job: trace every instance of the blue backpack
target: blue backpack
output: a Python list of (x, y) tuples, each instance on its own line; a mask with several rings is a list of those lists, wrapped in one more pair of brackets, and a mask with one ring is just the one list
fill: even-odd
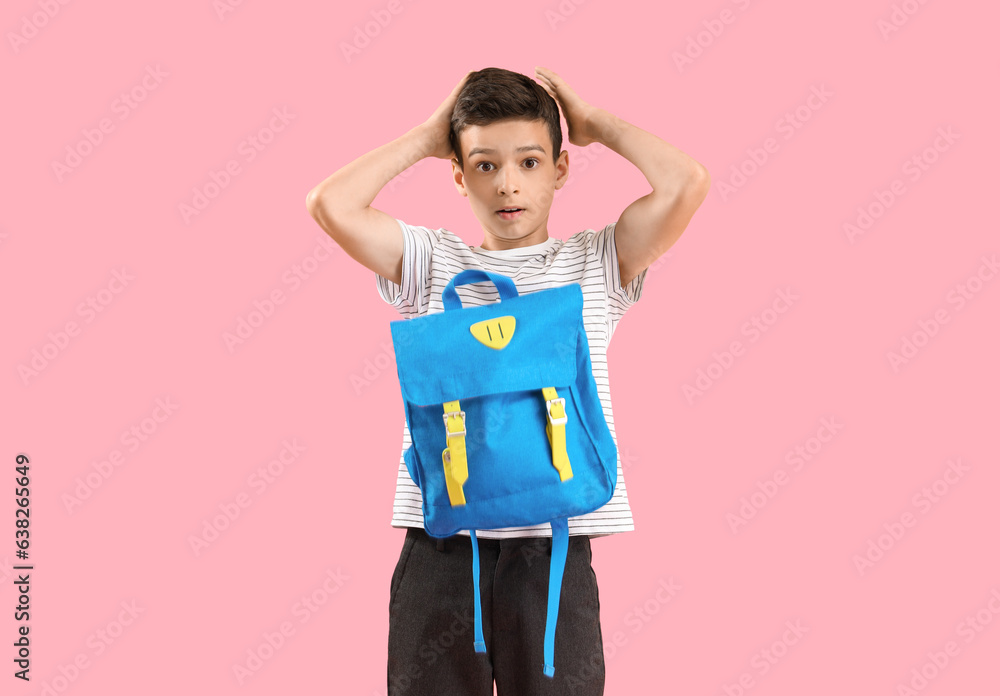
[[(576, 283), (519, 296), (514, 281), (502, 274), (471, 269), (456, 274), (441, 294), (445, 312), (389, 322), (411, 444), (403, 456), (409, 475), (422, 492), (424, 528), (431, 537), (444, 538), (469, 529), (472, 544), (475, 599), (475, 651), (486, 653), (481, 623), (477, 530), (549, 523), (553, 534), (544, 647), (544, 675), (554, 677), (554, 640), (562, 581), (569, 540), (568, 518), (594, 511), (610, 501), (617, 481), (617, 450), (605, 418), (592, 371), (588, 338), (584, 329), (582, 289)], [(493, 282), (502, 301), (464, 309), (454, 286), (479, 282)]]

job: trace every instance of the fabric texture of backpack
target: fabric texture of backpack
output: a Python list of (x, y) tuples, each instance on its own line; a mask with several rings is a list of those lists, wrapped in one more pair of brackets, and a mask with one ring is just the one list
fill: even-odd
[[(403, 454), (408, 473), (422, 493), (424, 528), (431, 537), (444, 538), (469, 529), (472, 544), (475, 599), (475, 651), (486, 653), (482, 629), (477, 529), (492, 529), (549, 523), (553, 532), (542, 672), (550, 678), (554, 676), (554, 638), (569, 538), (568, 518), (597, 510), (612, 498), (617, 479), (617, 450), (606, 421), (592, 371), (588, 341), (583, 322), (583, 296), (579, 283), (519, 295), (513, 280), (500, 273), (469, 269), (456, 274), (442, 292), (443, 312), (389, 322), (407, 423), (412, 443)], [(502, 301), (464, 309), (455, 286), (492, 281)]]

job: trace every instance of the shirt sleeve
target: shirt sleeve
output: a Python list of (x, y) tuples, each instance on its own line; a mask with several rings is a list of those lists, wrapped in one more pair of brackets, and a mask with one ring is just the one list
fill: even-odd
[(405, 318), (421, 315), (426, 312), (427, 297), (430, 281), (432, 253), (441, 238), (441, 230), (432, 230), (426, 227), (409, 225), (401, 220), (397, 219), (403, 235), (404, 245), (401, 279), (401, 283), (397, 284), (376, 273), (377, 290), (384, 301), (396, 308), (400, 315)]
[(648, 267), (644, 269), (624, 287), (621, 284), (620, 271), (615, 240), (615, 221), (591, 236), (588, 242), (602, 263), (604, 270), (605, 287), (609, 300), (609, 311), (614, 322), (618, 321), (625, 314), (627, 310), (639, 300), (641, 296)]

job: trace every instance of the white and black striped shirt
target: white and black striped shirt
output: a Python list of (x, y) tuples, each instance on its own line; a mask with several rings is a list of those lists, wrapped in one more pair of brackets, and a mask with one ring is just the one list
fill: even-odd
[[(598, 231), (587, 229), (564, 241), (551, 237), (543, 243), (514, 249), (492, 251), (470, 246), (450, 230), (409, 225), (398, 219), (405, 242), (400, 286), (376, 274), (379, 295), (406, 319), (444, 311), (442, 292), (457, 273), (467, 269), (477, 269), (502, 273), (513, 280), (520, 295), (574, 283), (580, 283), (584, 302), (583, 314), (595, 382), (612, 437), (617, 445), (612, 409), (607, 358), (607, 348), (616, 327), (630, 306), (640, 299), (647, 268), (622, 289), (614, 237), (615, 222)], [(635, 530), (628, 500), (619, 451), (617, 482), (612, 499), (596, 511), (568, 519), (570, 535), (601, 536)], [(391, 525), (395, 527), (423, 527), (421, 492), (409, 476), (403, 454), (412, 442), (404, 416), (403, 436)], [(465, 307), (485, 305), (499, 300), (499, 294), (491, 282), (479, 282), (454, 287)], [(547, 524), (476, 531), (479, 538), (499, 538), (551, 536), (551, 527)], [(469, 536), (467, 529), (458, 533)]]

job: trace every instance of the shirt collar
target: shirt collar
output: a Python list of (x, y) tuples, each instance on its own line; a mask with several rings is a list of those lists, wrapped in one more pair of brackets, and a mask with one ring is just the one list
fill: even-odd
[(477, 254), (482, 254), (500, 258), (520, 258), (538, 255), (544, 255), (553, 248), (559, 241), (557, 238), (549, 237), (546, 241), (533, 245), (509, 249), (499, 250), (488, 250), (484, 249), (480, 246), (470, 247), (470, 250)]

